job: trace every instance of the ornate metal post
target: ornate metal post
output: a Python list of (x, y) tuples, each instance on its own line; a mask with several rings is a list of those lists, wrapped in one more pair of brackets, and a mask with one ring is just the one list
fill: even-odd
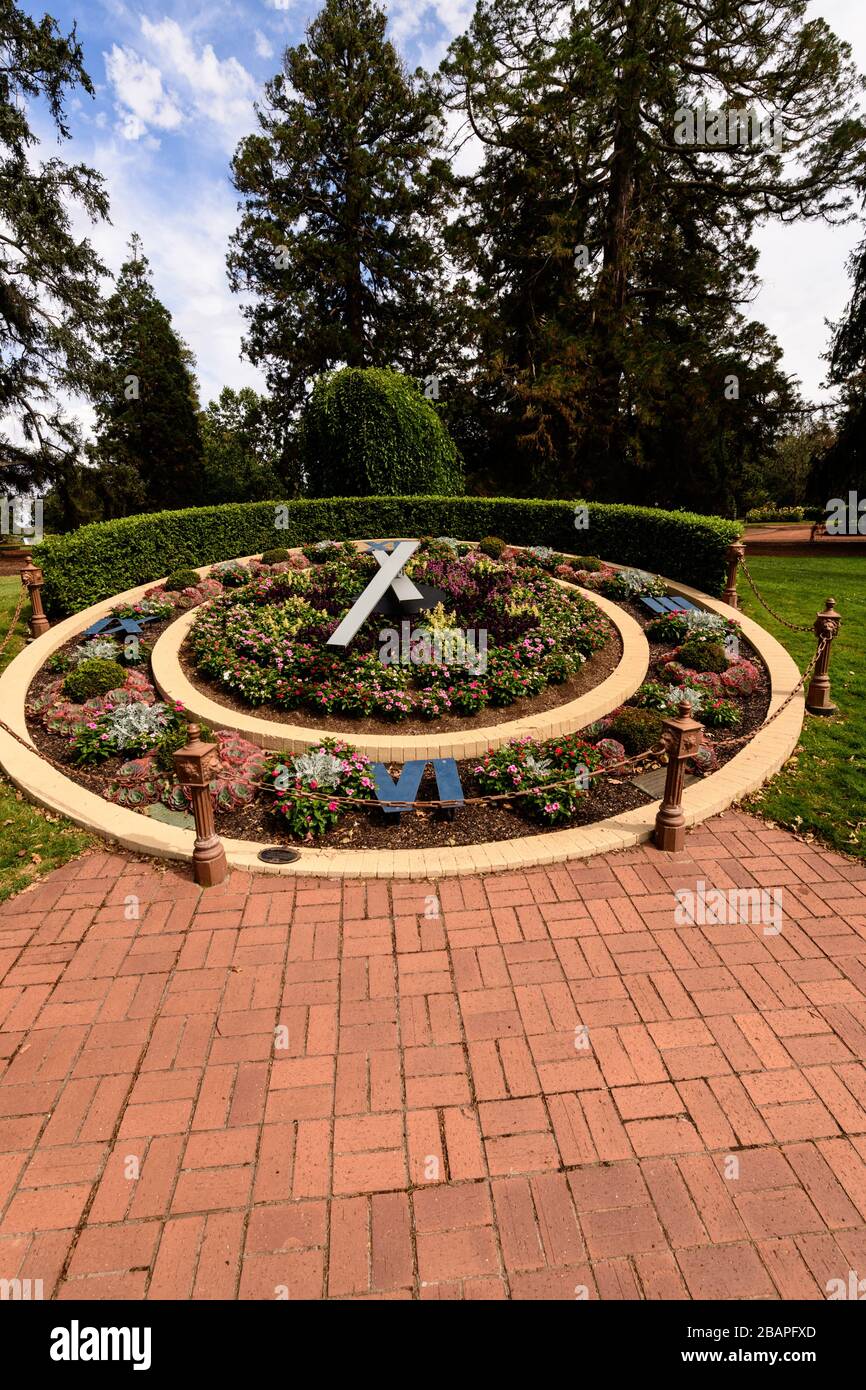
[(723, 601), (733, 607), (738, 609), (739, 603), (737, 589), (737, 572), (740, 561), (744, 559), (745, 553), (745, 545), (741, 542), (730, 544), (727, 548), (727, 559), (728, 569), (726, 586), (723, 592)]
[(691, 706), (684, 700), (678, 707), (678, 718), (665, 720), (663, 739), (668, 756), (665, 788), (661, 805), (657, 815), (654, 836), (655, 846), (663, 851), (676, 852), (683, 849), (685, 838), (685, 821), (682, 802), (686, 760), (697, 752), (703, 742), (704, 726), (691, 716)]
[(832, 643), (838, 633), (841, 623), (841, 618), (836, 609), (834, 598), (830, 597), (826, 600), (825, 610), (817, 615), (813, 628), (819, 644), (819, 654), (806, 697), (806, 708), (812, 714), (828, 716), (836, 712), (837, 707), (831, 699), (830, 682), (828, 671), (831, 653)]
[(22, 569), (21, 574), (22, 581), (28, 588), (32, 610), (29, 622), (31, 638), (35, 638), (41, 635), (49, 629), (50, 625), (42, 605), (41, 590), (44, 580), (42, 571), (30, 562)]
[(215, 828), (213, 809), (209, 789), (209, 774), (216, 746), (200, 740), (200, 726), (191, 723), (188, 727), (189, 743), (173, 754), (174, 765), (179, 782), (190, 790), (195, 821), (196, 837), (193, 856), (194, 875), (196, 882), (205, 887), (217, 886), (226, 878), (228, 867), (224, 848)]

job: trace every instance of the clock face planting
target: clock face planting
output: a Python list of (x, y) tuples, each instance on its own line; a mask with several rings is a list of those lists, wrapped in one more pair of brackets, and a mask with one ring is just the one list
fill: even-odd
[(335, 631), (344, 630), (347, 614), (358, 620), (358, 592), (365, 593), (370, 582), (390, 575), (372, 555), (339, 553), (312, 567), (257, 578), (217, 598), (198, 614), (190, 639), (190, 651), (196, 670), (222, 688), (252, 705), (352, 717), (374, 717), (385, 721), (434, 720), (448, 713), (471, 717), (489, 706), (501, 708), (572, 678), (586, 659), (608, 641), (611, 625), (580, 596), (556, 583), (543, 569), (508, 558), (496, 560), (476, 551), (456, 556), (448, 547), (422, 544), (401, 571), (400, 577), (443, 596), (433, 608), (413, 614), (411, 620), (373, 611), (357, 627), (347, 647), (328, 645)]

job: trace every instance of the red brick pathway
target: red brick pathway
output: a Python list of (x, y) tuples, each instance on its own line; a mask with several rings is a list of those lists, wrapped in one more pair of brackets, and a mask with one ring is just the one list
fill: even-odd
[[(233, 877), (224, 888), (201, 893), (184, 873), (111, 854), (75, 861), (0, 909), (0, 1277), (42, 1279), (46, 1298), (256, 1298), (824, 1298), (828, 1280), (866, 1270), (866, 868), (739, 814), (728, 814), (693, 832), (679, 858), (645, 849), (528, 873), (428, 884)], [(676, 925), (673, 891), (702, 879), (714, 887), (783, 887), (784, 929), (774, 937), (758, 925)]]

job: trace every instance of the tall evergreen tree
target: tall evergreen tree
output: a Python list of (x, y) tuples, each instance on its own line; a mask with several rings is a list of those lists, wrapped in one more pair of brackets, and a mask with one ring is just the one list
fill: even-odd
[[(514, 472), (528, 459), (557, 486), (621, 496), (624, 488), (653, 494), (666, 485), (679, 495), (704, 408), (702, 431), (722, 431), (725, 456), (733, 457), (743, 437), (765, 436), (783, 422), (792, 389), (778, 368), (778, 349), (760, 325), (749, 325), (742, 313), (754, 290), (753, 226), (760, 219), (843, 216), (863, 167), (863, 130), (856, 107), (859, 83), (849, 53), (821, 20), (804, 20), (806, 0), (571, 0), (479, 0), (468, 34), (454, 42), (442, 70), (450, 101), (483, 149), (483, 165), (466, 183), (466, 206), (452, 233), (476, 282), (480, 372), (496, 427), (519, 446)], [(665, 485), (663, 451), (679, 441)], [(695, 467), (691, 491), (702, 494), (700, 470)], [(678, 413), (683, 425), (671, 441), (671, 426)], [(761, 389), (746, 398), (747, 382)]]
[(173, 329), (170, 313), (154, 294), (148, 263), (137, 234), (131, 238), (129, 259), (122, 265), (114, 291), (106, 303), (104, 326), (100, 338), (101, 355), (95, 372), (96, 440), (93, 457), (106, 472), (107, 488), (117, 490), (115, 504), (122, 512), (179, 508), (198, 502), (202, 484), (202, 447), (193, 359), (190, 350)]
[(833, 497), (847, 497), (852, 490), (866, 497), (866, 239), (849, 258), (849, 270), (853, 283), (852, 295), (843, 318), (833, 326), (832, 339), (827, 358), (829, 364), (828, 383), (840, 390), (840, 409), (836, 435), (831, 445), (817, 456), (810, 479), (809, 492), (812, 499), (821, 505)]
[(259, 130), (242, 141), (233, 160), (234, 183), (243, 198), (241, 219), (228, 258), (231, 287), (256, 297), (243, 311), (249, 325), (244, 347), (252, 362), (264, 364), (273, 401), (288, 419), (298, 410), (313, 377), (336, 366), (393, 366), (421, 376), (443, 370), (453, 332), (450, 325), (441, 232), (448, 197), (449, 167), (436, 153), (440, 135), (439, 102), (420, 72), (409, 75), (386, 35), (386, 15), (373, 0), (327, 0), (302, 44), (285, 51), (282, 70), (266, 86), (266, 102), (257, 110)]
[(43, 486), (64, 475), (79, 444), (77, 428), (64, 414), (57, 395), (80, 393), (86, 386), (94, 326), (98, 323), (101, 306), (99, 279), (104, 269), (87, 239), (81, 239), (72, 231), (72, 211), (76, 206), (95, 222), (107, 216), (108, 202), (100, 175), (83, 164), (68, 165), (56, 156), (41, 162), (33, 155), (37, 140), (30, 123), (30, 104), (43, 99), (61, 140), (69, 137), (64, 105), (70, 90), (77, 88), (94, 95), (75, 30), (65, 37), (49, 15), (37, 21), (10, 0), (0, 0), (0, 385), (0, 417), (6, 422), (0, 438), (0, 487), (14, 491)]

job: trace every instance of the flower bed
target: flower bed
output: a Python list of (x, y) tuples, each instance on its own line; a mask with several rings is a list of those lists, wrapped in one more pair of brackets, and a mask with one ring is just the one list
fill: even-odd
[[(654, 799), (631, 780), (640, 768), (616, 766), (629, 756), (653, 767), (664, 719), (685, 700), (707, 727), (706, 743), (690, 769), (706, 775), (742, 747), (725, 742), (760, 726), (769, 701), (767, 672), (733, 622), (703, 611), (652, 618), (639, 601), (643, 594), (661, 592), (660, 580), (640, 571), (616, 571), (593, 558), (560, 556), (542, 547), (519, 552), (490, 537), (477, 550), (447, 538), (426, 544), (411, 572), (447, 595), (446, 619), (499, 620), (503, 642), (490, 641), (488, 658), (505, 649), (517, 675), (553, 682), (557, 656), (597, 649), (610, 625), (578, 597), (552, 582), (554, 576), (616, 597), (646, 631), (651, 655), (647, 679), (628, 703), (576, 734), (539, 740), (526, 737), (458, 765), (467, 803), (454, 820), (421, 810), (390, 818), (375, 804), (371, 762), (343, 735), (297, 755), (268, 753), (228, 730), (202, 731), (218, 745), (210, 788), (220, 832), (232, 838), (358, 847), (434, 847), (507, 839), (600, 820)], [(36, 743), (74, 779), (118, 805), (189, 825), (187, 796), (174, 777), (172, 754), (189, 738), (184, 707), (161, 701), (149, 678), (148, 651), (165, 627), (188, 608), (203, 605), (195, 628), (213, 639), (212, 614), (243, 651), (243, 660), (264, 671), (262, 660), (324, 640), (365, 582), (375, 560), (336, 543), (320, 543), (286, 559), (219, 566), (208, 579), (185, 572), (132, 606), (116, 605), (112, 616), (148, 620), (141, 638), (127, 635), (75, 637), (53, 655), (35, 678), (28, 699), (29, 727)], [(430, 675), (442, 662), (400, 667), (401, 680), (384, 688), (412, 702), (413, 713), (437, 685)], [(436, 784), (429, 767), (417, 793), (420, 802), (438, 799)], [(380, 637), (382, 618), (361, 629), (369, 642)], [(378, 659), (368, 651), (347, 658), (354, 668)], [(428, 632), (434, 637), (440, 617), (434, 614)], [(461, 669), (459, 681), (481, 679)], [(309, 684), (318, 699), (322, 682)]]
[(437, 607), (405, 624), (380, 614), (367, 619), (345, 652), (327, 648), (327, 639), (377, 568), (373, 556), (324, 542), (307, 550), (308, 568), (279, 567), (279, 572), (249, 581), (210, 603), (197, 618), (188, 642), (188, 656), (198, 675), (231, 698), (273, 711), (305, 711), (314, 719), (371, 719), (387, 724), (408, 721), (414, 725), (455, 716), (468, 721), (489, 707), (505, 709), (554, 687), (568, 686), (589, 658), (611, 640), (611, 625), (578, 595), (557, 584), (541, 563), (509, 552), (499, 558), (445, 540), (425, 543), (404, 571), (414, 580), (438, 591), (443, 596)]

